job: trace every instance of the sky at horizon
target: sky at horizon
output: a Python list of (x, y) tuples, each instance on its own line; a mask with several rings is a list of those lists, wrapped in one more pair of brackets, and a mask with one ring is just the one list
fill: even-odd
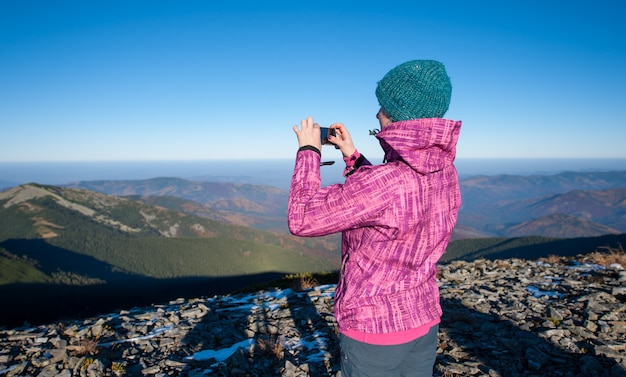
[[(393, 66), (412, 59), (434, 59), (444, 62), (453, 84), (452, 102), (446, 117), (464, 121), (457, 156), (461, 158), (626, 158), (626, 129), (622, 114), (626, 96), (626, 24), (622, 19), (626, 11), (626, 2), (616, 0), (591, 2), (501, 1), (447, 1), (423, 3), (419, 1), (222, 1), (26, 1), (8, 0), (0, 2), (0, 162), (58, 161), (190, 160), (293, 157), (298, 145), (291, 127), (310, 114), (323, 126), (339, 121), (348, 127), (358, 149), (372, 160), (382, 155), (376, 139), (367, 134), (378, 125), (375, 115), (379, 107), (374, 94), (375, 84)], [(323, 147), (323, 157), (340, 157), (334, 148)]]

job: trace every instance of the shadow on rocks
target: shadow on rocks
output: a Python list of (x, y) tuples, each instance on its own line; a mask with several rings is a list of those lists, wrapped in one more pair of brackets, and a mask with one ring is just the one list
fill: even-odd
[(318, 287), (301, 291), (290, 289), (266, 291), (260, 291), (256, 293), (218, 297), (219, 302), (208, 304), (211, 308), (198, 324), (191, 329), (182, 342), (181, 353), (189, 356), (200, 351), (211, 350), (233, 350), (232, 354), (221, 360), (214, 358), (203, 360), (187, 360), (187, 364), (180, 376), (282, 376), (286, 377), (305, 376), (334, 376), (338, 370), (338, 341), (333, 313), (332, 288), (322, 290)]
[[(301, 372), (313, 377), (320, 376), (334, 376), (340, 368), (340, 359), (338, 330), (333, 311), (333, 299), (323, 300), (319, 290), (313, 289), (289, 296), (288, 303), (295, 325), (294, 330), (300, 340), (294, 344), (296, 353), (286, 352), (285, 366), (288, 375), (297, 375)], [(298, 356), (305, 354), (304, 359)], [(290, 370), (296, 372), (291, 374)]]
[[(482, 313), (463, 305), (460, 300), (442, 298), (442, 304), (444, 313), (440, 327), (438, 356), (434, 376), (501, 376), (505, 377), (530, 376), (595, 377), (626, 377), (626, 370), (612, 359), (600, 355), (574, 353), (556, 345), (541, 337), (535, 331), (527, 331), (504, 318), (495, 315)], [(592, 344), (576, 344), (583, 349), (594, 349)]]

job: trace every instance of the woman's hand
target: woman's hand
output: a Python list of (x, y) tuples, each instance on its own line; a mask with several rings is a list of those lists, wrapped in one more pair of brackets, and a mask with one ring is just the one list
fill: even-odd
[(296, 125), (293, 126), (293, 129), (296, 134), (300, 148), (301, 147), (309, 145), (315, 147), (321, 151), (321, 134), (319, 125), (313, 121), (313, 119), (310, 115), (308, 118), (301, 121), (301, 129)]
[(352, 155), (356, 150), (354, 145), (350, 134), (347, 129), (343, 124), (339, 123), (334, 123), (329, 127), (335, 129), (335, 136), (329, 135), (328, 140), (338, 148), (340, 149), (344, 157), (348, 157)]

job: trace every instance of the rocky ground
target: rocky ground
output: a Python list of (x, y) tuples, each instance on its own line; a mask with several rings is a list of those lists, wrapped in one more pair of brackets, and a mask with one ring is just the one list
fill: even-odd
[[(0, 376), (190, 376), (340, 376), (336, 323), (332, 313), (334, 284), (301, 289), (282, 289), (198, 299), (181, 299), (167, 304), (122, 311), (77, 322), (66, 322), (28, 328), (0, 330)], [(626, 272), (619, 263), (606, 267), (584, 263), (584, 256), (575, 259), (551, 258), (550, 262), (515, 259), (495, 261), (454, 262), (440, 266), (440, 283), (444, 313), (441, 325), (435, 376), (626, 376)]]

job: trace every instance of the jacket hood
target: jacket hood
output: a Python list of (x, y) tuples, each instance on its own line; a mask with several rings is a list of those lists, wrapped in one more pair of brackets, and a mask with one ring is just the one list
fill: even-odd
[(423, 118), (396, 122), (386, 126), (376, 135), (385, 153), (385, 161), (390, 162), (398, 160), (402, 160), (418, 172), (424, 174), (441, 170), (445, 167), (453, 164), (456, 154), (456, 147), (462, 122), (440, 118)]

